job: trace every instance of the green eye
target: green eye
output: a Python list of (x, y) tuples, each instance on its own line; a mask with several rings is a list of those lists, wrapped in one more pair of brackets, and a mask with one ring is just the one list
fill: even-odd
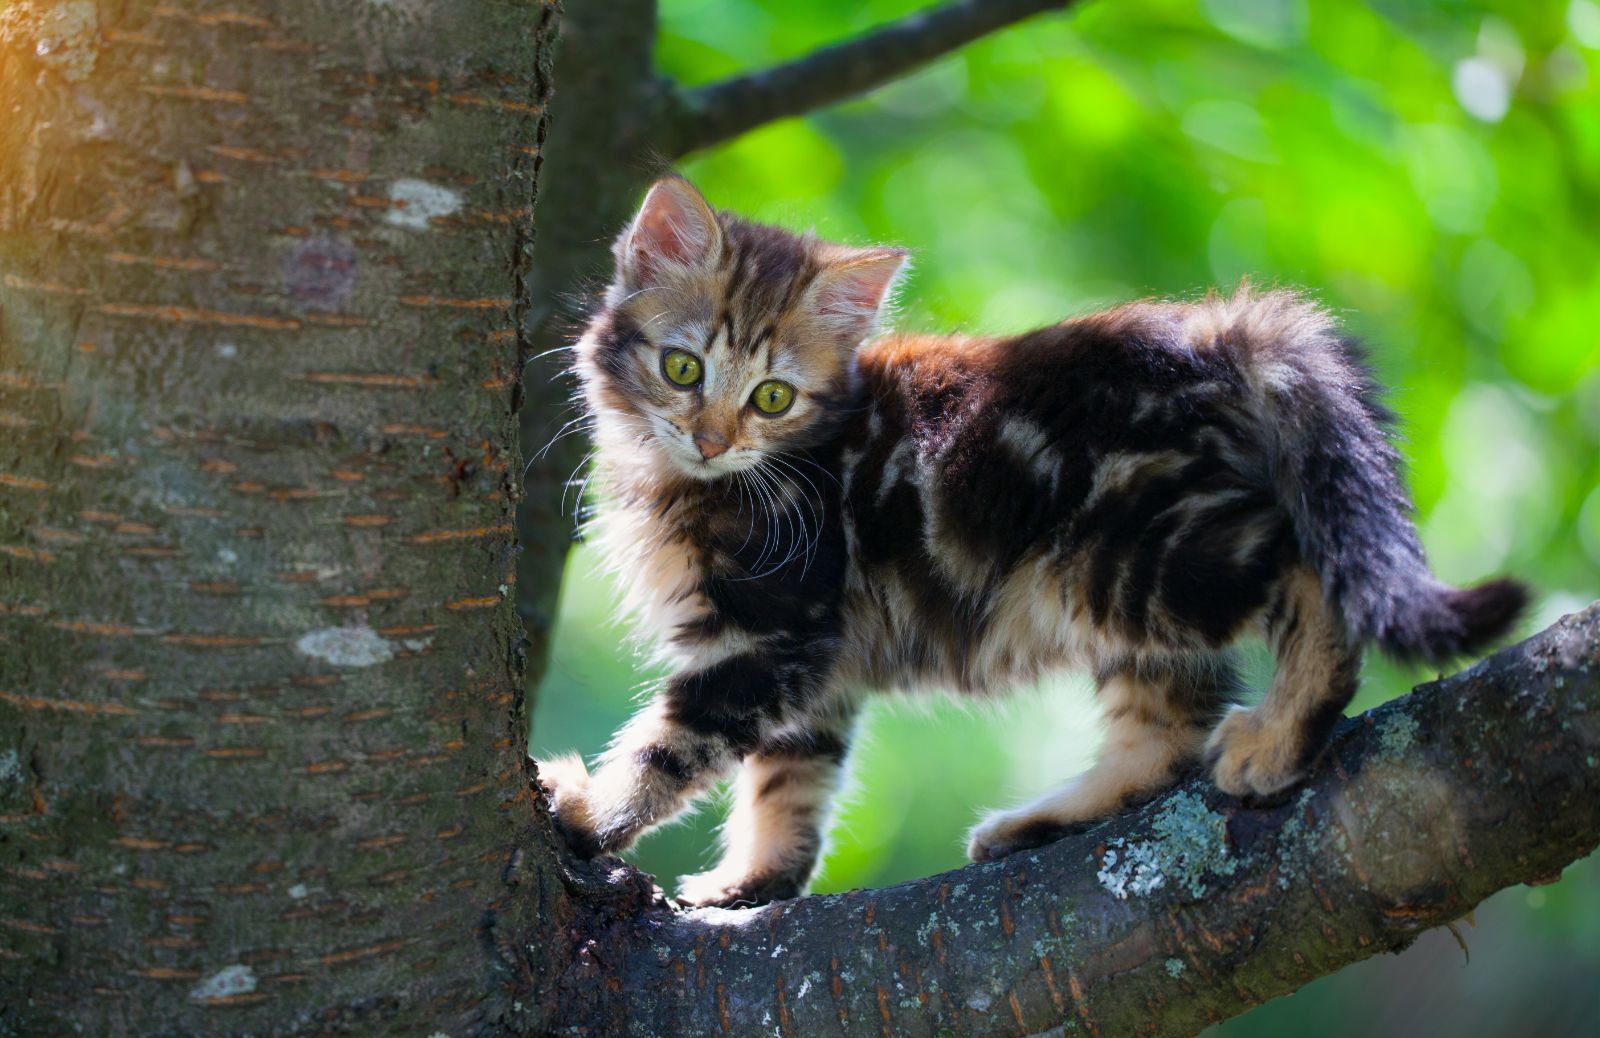
[(668, 380), (678, 386), (689, 387), (699, 384), (703, 375), (702, 363), (697, 357), (683, 350), (673, 349), (665, 352), (662, 359), (662, 372)]
[(794, 389), (786, 383), (775, 380), (768, 380), (760, 383), (756, 388), (752, 397), (752, 403), (758, 411), (773, 416), (781, 414), (788, 410), (793, 403)]

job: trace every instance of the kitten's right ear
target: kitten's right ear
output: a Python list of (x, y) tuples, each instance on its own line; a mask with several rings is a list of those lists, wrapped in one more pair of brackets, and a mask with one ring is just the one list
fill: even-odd
[(715, 215), (698, 191), (684, 178), (669, 175), (653, 184), (632, 224), (616, 243), (615, 252), (619, 271), (625, 284), (634, 289), (659, 283), (664, 274), (681, 269), (692, 269), (706, 265), (719, 249), (721, 234)]

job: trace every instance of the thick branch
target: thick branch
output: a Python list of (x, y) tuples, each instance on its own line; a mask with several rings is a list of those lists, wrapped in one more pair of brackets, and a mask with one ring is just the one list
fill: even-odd
[[(1220, 794), (1199, 775), (1135, 812), (1038, 851), (881, 890), (805, 898), (747, 911), (618, 912), (616, 900), (563, 982), (561, 997), (595, 1033), (625, 1035), (1028, 1035), (1040, 1033), (1186, 1035), (1368, 956), (1405, 947), (1423, 930), (1455, 920), (1503, 886), (1551, 878), (1600, 841), (1600, 608), (1599, 604), (1490, 659), (1345, 723), (1306, 786), (1281, 803), (1248, 806)], [(613, 890), (639, 883), (613, 862)]]
[(914, 14), (855, 39), (831, 46), (784, 64), (689, 91), (682, 98), (686, 110), (676, 119), (676, 131), (661, 146), (675, 157), (725, 141), (771, 121), (816, 109), (879, 86), (986, 34), (1046, 10), (1070, 6), (1073, 0), (963, 0)]

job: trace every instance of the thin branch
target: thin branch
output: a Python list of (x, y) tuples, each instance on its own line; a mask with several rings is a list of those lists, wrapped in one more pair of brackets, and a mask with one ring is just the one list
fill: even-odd
[(608, 1035), (858, 1036), (1188, 1035), (1365, 957), (1405, 947), (1426, 929), (1449, 924), (1503, 886), (1550, 879), (1600, 842), (1600, 608), (1599, 604), (1490, 659), (1345, 723), (1306, 785), (1275, 804), (1242, 804), (1197, 776), (1136, 811), (1048, 847), (887, 889), (805, 898), (745, 911), (707, 910), (678, 914), (648, 903), (648, 879), (614, 861), (589, 864), (617, 894), (599, 908), (580, 962), (557, 983), (564, 1016)]
[(1076, 0), (961, 0), (905, 17), (858, 38), (827, 47), (790, 62), (685, 92), (680, 98), (680, 110), (669, 118), (661, 148), (675, 157), (725, 141), (774, 120), (804, 113), (879, 86), (989, 33), (1046, 10), (1069, 7)]

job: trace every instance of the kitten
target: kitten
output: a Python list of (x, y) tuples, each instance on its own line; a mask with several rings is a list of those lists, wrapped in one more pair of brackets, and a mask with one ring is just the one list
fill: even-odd
[[(573, 757), (539, 766), (560, 830), (582, 855), (621, 850), (738, 769), (721, 864), (679, 883), (684, 904), (756, 904), (801, 893), (820, 855), (827, 799), (839, 776), (859, 700), (871, 689), (943, 688), (988, 697), (1067, 664), (1093, 669), (1108, 735), (1093, 767), (1032, 804), (992, 814), (970, 834), (969, 856), (980, 862), (1052, 841), (1153, 795), (1202, 758), (1222, 791), (1241, 796), (1278, 794), (1302, 778), (1355, 690), (1363, 643), (1373, 641), (1396, 656), (1443, 662), (1506, 633), (1526, 601), (1522, 586), (1506, 579), (1463, 590), (1441, 584), (1426, 567), (1375, 383), (1322, 309), (1284, 290), (1183, 303), (1139, 302), (1013, 337), (871, 334), (907, 256), (896, 248), (850, 248), (714, 212), (684, 179), (659, 180), (615, 246), (616, 279), (576, 348), (576, 365), (594, 425), (603, 502), (598, 532), (640, 630), (653, 639), (672, 672), (589, 772)], [(1250, 631), (1263, 631), (1278, 660), (1264, 703), (1242, 708), (1229, 644)]]

